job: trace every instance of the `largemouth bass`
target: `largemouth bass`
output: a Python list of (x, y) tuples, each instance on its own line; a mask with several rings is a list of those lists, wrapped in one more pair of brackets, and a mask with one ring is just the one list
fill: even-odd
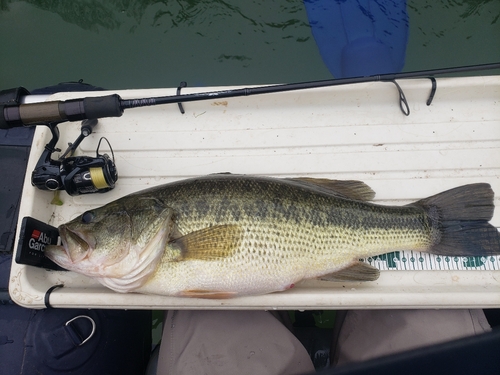
[(446, 255), (484, 255), (500, 253), (500, 238), (498, 230), (489, 223), (494, 211), (493, 192), (488, 184), (472, 184), (450, 190), (405, 206), (385, 206), (369, 203), (375, 193), (362, 182), (304, 178), (300, 179), (281, 179), (225, 174), (219, 174), (175, 182), (129, 195), (96, 209), (90, 210), (59, 228), (63, 246), (47, 246), (45, 255), (62, 267), (95, 278), (104, 285), (116, 291), (192, 297), (217, 298), (261, 294), (289, 289), (302, 280), (313, 278), (349, 281), (371, 281), (378, 278), (379, 271), (357, 259), (398, 250), (426, 251)]

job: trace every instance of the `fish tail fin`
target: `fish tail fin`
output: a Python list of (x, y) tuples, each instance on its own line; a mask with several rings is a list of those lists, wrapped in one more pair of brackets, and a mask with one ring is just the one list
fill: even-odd
[(452, 189), (419, 201), (414, 204), (425, 208), (431, 221), (435, 239), (434, 244), (427, 250), (431, 253), (440, 255), (473, 256), (500, 254), (500, 235), (498, 229), (488, 222), (493, 217), (494, 207), (494, 193), (489, 184), (483, 183), (478, 183), (463, 186)]

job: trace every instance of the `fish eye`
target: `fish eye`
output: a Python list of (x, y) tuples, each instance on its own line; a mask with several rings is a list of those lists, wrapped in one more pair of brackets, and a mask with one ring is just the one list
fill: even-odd
[(88, 211), (84, 213), (83, 212), (82, 219), (82, 223), (86, 224), (90, 223), (94, 220), (95, 216), (93, 212), (92, 211)]

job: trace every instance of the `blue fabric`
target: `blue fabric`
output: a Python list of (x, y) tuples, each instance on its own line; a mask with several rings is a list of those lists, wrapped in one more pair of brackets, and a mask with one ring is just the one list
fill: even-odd
[(404, 68), (408, 31), (409, 20), (406, 10), (406, 0), (304, 0), (312, 32), (324, 63), (335, 78), (343, 78), (400, 72)]

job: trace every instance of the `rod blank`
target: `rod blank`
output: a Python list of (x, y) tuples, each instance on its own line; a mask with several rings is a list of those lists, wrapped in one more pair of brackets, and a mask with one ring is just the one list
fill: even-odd
[(398, 73), (359, 77), (326, 80), (236, 89), (157, 97), (127, 100), (123, 100), (116, 94), (112, 95), (69, 100), (26, 104), (10, 104), (0, 105), (0, 129), (5, 129), (22, 126), (29, 126), (67, 121), (76, 121), (109, 117), (120, 117), (125, 109), (166, 104), (216, 99), (263, 94), (341, 85), (380, 81), (393, 81), (397, 79), (424, 77), (432, 77), (436, 75), (449, 74), (485, 70), (500, 69), (500, 63), (485, 64), (402, 73)]

